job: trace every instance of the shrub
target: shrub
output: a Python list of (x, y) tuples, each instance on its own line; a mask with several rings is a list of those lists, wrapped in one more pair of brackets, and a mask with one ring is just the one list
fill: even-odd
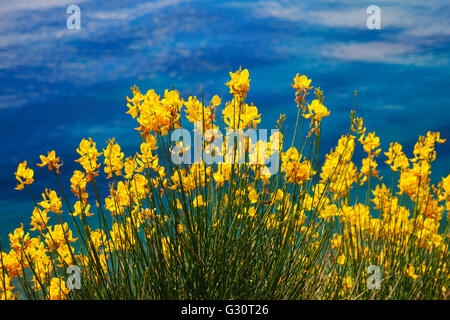
[[(25, 298), (32, 299), (446, 299), (449, 283), (447, 214), (450, 207), (450, 174), (435, 186), (430, 183), (431, 163), (436, 159), (435, 144), (444, 142), (438, 132), (429, 132), (416, 143), (412, 158), (407, 157), (398, 143), (392, 143), (385, 155), (393, 177), (388, 189), (376, 168), (381, 151), (379, 138), (372, 132), (367, 134), (362, 120), (352, 110), (348, 130), (322, 161), (319, 156), (321, 124), (330, 112), (324, 105), (324, 95), (317, 87), (309, 103), (307, 97), (312, 92), (311, 80), (297, 73), (293, 85), (298, 112), (294, 136), (291, 143), (283, 134), (285, 117), (281, 115), (269, 139), (254, 139), (249, 129), (256, 129), (261, 119), (256, 106), (245, 103), (250, 84), (248, 71), (238, 69), (227, 83), (232, 98), (222, 109), (222, 122), (215, 118), (222, 101), (217, 95), (207, 104), (193, 96), (184, 101), (176, 90), (166, 90), (162, 98), (152, 90), (143, 95), (136, 86), (132, 88), (133, 97), (128, 99), (128, 112), (138, 123), (140, 146), (135, 155), (126, 157), (113, 138), (100, 153), (92, 139), (83, 139), (77, 149), (79, 168), (70, 179), (72, 195), (64, 191), (59, 180), (61, 161), (52, 150), (37, 166), (46, 167), (54, 173), (60, 191), (46, 189), (38, 203), (32, 192), (33, 172), (24, 160), (15, 173), (18, 183), (16, 189), (28, 188), (35, 205), (28, 232), (23, 225), (10, 234), (10, 251), (0, 254), (0, 298), (5, 299)], [(102, 170), (109, 182), (109, 196), (100, 200), (99, 180)], [(359, 169), (352, 159), (359, 144), (364, 157)], [(228, 129), (235, 129), (234, 134), (219, 135)], [(191, 132), (195, 139), (193, 149), (190, 143)], [(174, 133), (183, 138), (172, 142)], [(196, 162), (188, 163), (193, 151)], [(210, 159), (224, 159), (218, 164)], [(74, 275), (82, 276), (78, 284)], [(19, 284), (12, 286), (12, 278)]]

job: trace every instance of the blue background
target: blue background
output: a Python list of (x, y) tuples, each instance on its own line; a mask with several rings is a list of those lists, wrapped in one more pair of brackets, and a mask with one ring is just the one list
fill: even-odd
[[(325, 94), (325, 103), (332, 115), (324, 121), (322, 150), (328, 151), (348, 128), (348, 116), (353, 103), (353, 91), (358, 90), (357, 113), (364, 118), (368, 130), (377, 132), (385, 152), (391, 141), (400, 141), (409, 156), (418, 137), (429, 130), (440, 131), (443, 138), (450, 138), (449, 91), (450, 6), (448, 1), (220, 1), (185, 1), (167, 0), (145, 1), (62, 1), (0, 0), (0, 235), (5, 243), (8, 233), (23, 222), (28, 225), (33, 205), (27, 190), (15, 191), (14, 172), (19, 162), (26, 160), (33, 166), (39, 161), (38, 155), (54, 149), (64, 162), (62, 179), (66, 182), (77, 165), (73, 160), (77, 155), (75, 151), (81, 138), (92, 137), (101, 151), (109, 137), (114, 137), (128, 155), (134, 154), (138, 142), (134, 120), (126, 114), (126, 97), (131, 95), (129, 88), (136, 83), (144, 92), (152, 88), (162, 95), (165, 88), (177, 87), (185, 99), (190, 95), (200, 96), (202, 87), (207, 101), (216, 93), (223, 98), (223, 103), (229, 99), (226, 82), (229, 78), (228, 72), (242, 67), (250, 70), (251, 85), (248, 99), (258, 107), (263, 119), (260, 127), (272, 129), (281, 112), (286, 114), (288, 127), (292, 130), (296, 117), (294, 91), (290, 85), (296, 73), (305, 74), (312, 79), (312, 85), (321, 87)], [(433, 183), (450, 172), (450, 150), (449, 141), (437, 148), (438, 156), (432, 171)], [(37, 198), (46, 185), (57, 190), (54, 179), (45, 168), (34, 167), (36, 182), (32, 187)], [(68, 30), (66, 7), (76, 3), (81, 9), (81, 30)], [(376, 3), (381, 9), (381, 30), (368, 30), (366, 7)], [(381, 154), (379, 164), (385, 160)]]

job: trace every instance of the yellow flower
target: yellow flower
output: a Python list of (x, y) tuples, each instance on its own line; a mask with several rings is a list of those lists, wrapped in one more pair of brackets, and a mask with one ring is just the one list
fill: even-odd
[(125, 178), (128, 179), (132, 178), (133, 174), (136, 172), (142, 172), (144, 168), (138, 168), (138, 164), (137, 161), (133, 158), (131, 157), (127, 157), (124, 163), (125, 171)]
[(39, 208), (35, 207), (32, 214), (31, 221), (30, 225), (34, 227), (29, 230), (33, 231), (38, 230), (42, 232), (46, 227), (50, 217), (47, 217), (47, 212), (49, 211), (41, 211)]
[(261, 123), (260, 115), (256, 106), (254, 106), (252, 102), (250, 106), (244, 102), (238, 100), (240, 99), (233, 98), (231, 102), (227, 102), (225, 107), (222, 112), (224, 119), (224, 123), (231, 129), (244, 129), (252, 127), (256, 129), (257, 124)]
[(364, 139), (364, 136), (361, 136), (359, 140), (363, 146), (364, 151), (368, 153), (370, 155), (378, 156), (378, 155), (381, 150), (380, 149), (374, 150), (380, 146), (380, 142), (379, 137), (375, 136), (375, 132), (370, 132)]
[(84, 139), (80, 142), (79, 147), (76, 151), (81, 157), (75, 161), (79, 163), (84, 169), (87, 175), (86, 179), (89, 183), (92, 178), (98, 175), (96, 171), (100, 166), (100, 164), (97, 164), (97, 158), (103, 153), (98, 153), (95, 141), (94, 143), (90, 137), (89, 140)]
[(203, 199), (202, 195), (198, 195), (193, 201), (194, 208), (195, 207), (197, 207), (206, 206), (206, 202), (203, 201)]
[(79, 214), (81, 219), (81, 215), (82, 211), (86, 216), (94, 216), (92, 215), (94, 214), (89, 212), (91, 206), (89, 205), (91, 204), (84, 203), (80, 201), (77, 201), (74, 206), (74, 211), (73, 216), (78, 216)]
[(320, 217), (325, 220), (329, 222), (330, 218), (334, 217), (338, 215), (338, 209), (336, 205), (334, 204), (328, 205), (330, 204), (326, 204), (320, 212)]
[(95, 249), (96, 249), (97, 252), (100, 246), (105, 244), (106, 242), (106, 235), (102, 229), (97, 229), (99, 230), (91, 231), (90, 236), (90, 238)]
[(42, 193), (43, 201), (39, 202), (38, 205), (42, 207), (45, 213), (46, 212), (51, 211), (55, 213), (60, 213), (62, 212), (61, 207), (62, 209), (62, 205), (61, 198), (59, 198), (54, 190), (46, 189), (45, 188), (45, 193)]
[(146, 137), (151, 137), (153, 138), (148, 138), (149, 141), (143, 142), (140, 146), (140, 150), (141, 154), (137, 153), (137, 156), (141, 162), (141, 165), (156, 170), (158, 165), (158, 157), (157, 155), (153, 155), (153, 150), (157, 150), (156, 143), (153, 139), (154, 138), (151, 134)]
[(390, 146), (389, 151), (384, 153), (388, 158), (389, 159), (384, 162), (387, 164), (391, 166), (391, 170), (394, 171), (398, 171), (399, 168), (403, 170), (409, 167), (409, 163), (408, 159), (402, 150), (402, 146), (399, 143), (395, 142), (396, 143), (391, 143)]
[(362, 160), (362, 164), (360, 176), (363, 178), (359, 181), (362, 186), (366, 180), (367, 181), (369, 175), (376, 177), (378, 177), (379, 170), (376, 170), (377, 166), (377, 164), (373, 156), (368, 156), (370, 157), (365, 158)]
[(308, 90), (312, 88), (312, 86), (310, 86), (310, 84), (312, 80), (307, 78), (307, 76), (303, 75), (300, 76), (299, 73), (297, 73), (295, 78), (292, 80), (294, 80), (294, 84), (291, 84), (293, 88), (295, 88), (301, 90)]
[(258, 200), (258, 194), (255, 189), (252, 188), (249, 193), (248, 196), (249, 199), (252, 204), (256, 203)]
[(190, 96), (187, 101), (182, 101), (186, 107), (186, 116), (188, 121), (200, 127), (201, 128), (195, 128), (196, 130), (201, 129), (203, 132), (207, 130), (212, 128), (214, 119), (214, 114), (210, 108), (204, 107), (202, 103), (198, 100), (196, 96)]
[(126, 221), (122, 224), (114, 223), (110, 231), (111, 245), (116, 250), (121, 249), (119, 250), (127, 249), (135, 245), (136, 241), (136, 237), (134, 235), (133, 227), (131, 226), (130, 217), (127, 217)]
[(362, 136), (365, 134), (366, 130), (363, 123), (363, 118), (357, 117), (352, 121), (351, 130), (360, 136)]
[(216, 107), (220, 105), (221, 103), (221, 98), (217, 95), (216, 95), (212, 98), (211, 103), (212, 105)]
[(130, 88), (133, 93), (133, 98), (129, 98), (127, 95), (127, 106), (129, 109), (126, 113), (126, 114), (130, 114), (135, 119), (138, 115), (140, 106), (144, 98), (144, 97), (140, 92), (139, 88), (135, 85), (134, 86)]
[(312, 79), (308, 79), (305, 75), (300, 76), (298, 72), (296, 76), (293, 80), (294, 80), (294, 84), (290, 84), (293, 88), (297, 89), (295, 95), (296, 95), (296, 99), (295, 100), (300, 107), (302, 108), (303, 112), (305, 112), (305, 106), (303, 106), (302, 102), (304, 101), (305, 97), (308, 93), (306, 92), (310, 89), (312, 89), (312, 86), (310, 86), (311, 80)]
[(314, 99), (311, 104), (308, 104), (308, 109), (309, 113), (307, 114), (303, 114), (302, 116), (307, 119), (311, 118), (315, 121), (319, 121), (323, 120), (321, 119), (330, 115), (330, 111), (319, 101), (320, 100)]
[(405, 193), (409, 196), (412, 196), (416, 194), (418, 190), (419, 181), (419, 177), (416, 171), (411, 169), (407, 169), (401, 172), (399, 181), (398, 186), (401, 194)]
[(415, 272), (414, 265), (413, 267), (410, 263), (408, 267), (406, 270), (407, 275), (413, 279), (415, 280), (415, 279), (419, 278), (419, 275), (416, 275)]
[(413, 153), (415, 157), (410, 162), (416, 162), (417, 160), (434, 161), (436, 157), (436, 151), (434, 150), (435, 146), (435, 143), (444, 143), (447, 139), (440, 139), (440, 132), (428, 132), (426, 137), (421, 136), (416, 144), (415, 144)]
[(87, 182), (84, 173), (78, 170), (75, 170), (70, 180), (71, 184), (71, 189), (73, 193), (77, 196), (79, 196), (79, 193), (85, 191)]
[(160, 100), (160, 96), (153, 90), (149, 90), (145, 95), (140, 94), (139, 89), (133, 88), (132, 89), (134, 95), (133, 99), (127, 98), (128, 102), (132, 102), (132, 105), (128, 104), (129, 109), (127, 113), (131, 114), (137, 120), (140, 125), (137, 129), (141, 132), (144, 137), (152, 133), (159, 133), (162, 135), (166, 135), (168, 131), (179, 127), (180, 115), (180, 111), (182, 104), (178, 91), (174, 90), (171, 91), (165, 90), (164, 98)]
[(284, 194), (282, 190), (280, 189), (278, 189), (276, 193), (276, 195), (275, 200), (279, 201), (283, 201), (282, 200), (284, 196)]
[(316, 172), (312, 170), (311, 161), (307, 160), (300, 162), (301, 157), (295, 147), (291, 147), (286, 153), (282, 154), (281, 172), (286, 174), (287, 180), (290, 184), (291, 183), (301, 184), (310, 179)]
[(47, 157), (40, 155), (40, 158), (42, 163), (38, 163), (37, 166), (42, 167), (48, 165), (48, 170), (56, 169), (57, 173), (60, 173), (59, 169), (62, 164), (62, 163), (59, 164), (60, 159), (58, 156), (57, 158), (54, 150), (50, 152), (49, 151)]
[(177, 209), (182, 210), (183, 208), (183, 207), (179, 199), (177, 197), (176, 201), (176, 205)]
[[(13, 289), (14, 291), (15, 287), (11, 286), (11, 279), (8, 275), (3, 273), (4, 272), (0, 272), (0, 301), (5, 300), (12, 300), (16, 298), (13, 294)], [(1, 263), (0, 265), (0, 270), (1, 268)], [(2, 254), (1, 251), (0, 254)]]
[(27, 247), (30, 241), (29, 233), (25, 233), (23, 229), (23, 224), (21, 224), (21, 227), (14, 230), (14, 232), (9, 234), (10, 244), (11, 247), (18, 251), (21, 251), (21, 249)]
[(341, 246), (342, 240), (342, 236), (340, 235), (334, 234), (332, 239), (330, 240), (332, 247), (332, 248), (337, 250)]
[(121, 150), (121, 147), (116, 143), (114, 138), (109, 140), (108, 145), (106, 151), (104, 148), (103, 153), (105, 158), (104, 162), (105, 166), (103, 171), (108, 174), (107, 179), (111, 178), (113, 173), (117, 176), (122, 176), (122, 169), (124, 165), (122, 159), (124, 158), (124, 154)]
[(224, 185), (225, 181), (229, 180), (229, 179), (231, 172), (231, 164), (219, 163), (217, 172), (213, 173), (213, 178), (219, 187)]
[(44, 210), (46, 212), (51, 211), (56, 213), (60, 213), (62, 212), (61, 208), (62, 208), (61, 198), (58, 198), (58, 196), (54, 190), (46, 189), (45, 188), (45, 193), (42, 193), (42, 197), (44, 200), (38, 203)]
[(442, 194), (439, 197), (439, 201), (441, 201), (448, 200), (450, 204), (450, 174), (446, 176), (448, 177), (442, 177), (441, 186), (443, 190)]
[(48, 232), (45, 236), (45, 241), (47, 244), (50, 250), (56, 250), (61, 247), (67, 245), (66, 241), (66, 237), (68, 242), (74, 242), (78, 239), (77, 238), (73, 238), (72, 232), (69, 228), (67, 223), (64, 223), (62, 227), (60, 224), (56, 225), (52, 228), (52, 226), (48, 226)]
[(182, 233), (184, 232), (184, 228), (183, 223), (182, 225), (181, 223), (177, 225), (177, 231), (178, 233)]
[(337, 259), (337, 263), (341, 266), (343, 266), (345, 263), (346, 259), (345, 254), (340, 255)]
[[(22, 190), (24, 187), (24, 185), (28, 185), (33, 183), (34, 182), (33, 175), (34, 177), (34, 172), (31, 168), (27, 168), (27, 162), (25, 161), (18, 165), (18, 168), (16, 172), (15, 171), (15, 176), (19, 183), (20, 184), (15, 187), (16, 190)], [(21, 180), (24, 179), (26, 180)]]
[(250, 79), (248, 79), (249, 75), (249, 73), (247, 69), (241, 70), (241, 68), (234, 73), (231, 72), (229, 73), (231, 78), (226, 84), (230, 89), (230, 94), (236, 95), (235, 94), (242, 96), (240, 97), (245, 97), (249, 89), (249, 85)]
[(344, 278), (343, 281), (344, 290), (349, 291), (352, 289), (353, 285), (353, 281), (351, 277), (349, 276), (348, 276)]
[(65, 283), (62, 279), (58, 278), (52, 278), (49, 290), (49, 294), (48, 299), (53, 300), (65, 300), (67, 296), (70, 292), (70, 289), (67, 288)]
[(210, 226), (214, 228), (215, 228), (219, 226), (220, 222), (220, 220), (219, 220), (214, 224)]

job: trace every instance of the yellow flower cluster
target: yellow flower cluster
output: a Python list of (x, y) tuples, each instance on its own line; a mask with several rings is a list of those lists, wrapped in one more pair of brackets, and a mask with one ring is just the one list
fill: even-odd
[(19, 185), (17, 185), (15, 189), (19, 190), (23, 189), (25, 185), (28, 185), (33, 183), (34, 181), (33, 177), (35, 172), (31, 169), (27, 167), (27, 162), (25, 161), (21, 163), (20, 163), (16, 172), (15, 171), (15, 176), (18, 181), (19, 181)]
[(183, 102), (180, 98), (178, 91), (174, 90), (170, 91), (166, 90), (163, 99), (153, 90), (149, 90), (144, 96), (137, 87), (133, 87), (132, 90), (134, 96), (131, 99), (127, 97), (129, 109), (127, 113), (137, 120), (140, 125), (137, 129), (145, 136), (152, 133), (161, 133), (161, 135), (166, 135), (170, 129), (171, 130), (177, 127), (180, 117), (180, 110)]
[(241, 68), (234, 73), (231, 72), (229, 73), (231, 78), (226, 84), (230, 89), (230, 94), (239, 96), (245, 98), (249, 89), (250, 84), (249, 86), (250, 81), (249, 77), (249, 73), (247, 69), (242, 70)]
[(50, 152), (49, 151), (47, 156), (40, 155), (40, 158), (42, 163), (36, 165), (40, 167), (48, 166), (49, 171), (50, 170), (55, 169), (57, 173), (60, 173), (59, 168), (63, 165), (57, 162), (61, 161), (60, 160), (59, 157), (56, 157), (56, 154), (54, 150)]
[(310, 179), (316, 173), (313, 169), (309, 160), (305, 160), (301, 161), (301, 156), (295, 147), (292, 147), (285, 152), (282, 156), (282, 160), (281, 171), (286, 174), (287, 182), (301, 184)]
[(261, 122), (260, 115), (256, 106), (254, 106), (252, 102), (250, 106), (243, 101), (241, 101), (239, 97), (235, 97), (231, 102), (227, 103), (222, 113), (224, 117), (224, 123), (231, 129), (241, 129), (252, 128), (256, 129), (257, 125)]
[[(431, 184), (431, 164), (436, 158), (435, 144), (445, 142), (438, 132), (429, 132), (415, 144), (412, 158), (408, 158), (399, 142), (390, 143), (385, 162), (399, 181), (388, 188), (379, 175), (376, 159), (382, 155), (380, 138), (373, 132), (366, 133), (363, 119), (352, 115), (349, 134), (343, 135), (322, 161), (318, 161), (321, 121), (331, 113), (323, 104), (324, 96), (318, 87), (315, 92), (316, 98), (310, 104), (305, 100), (312, 80), (297, 74), (292, 85), (295, 90), (299, 115), (311, 121), (309, 134), (298, 148), (293, 145), (285, 151), (283, 134), (272, 135), (268, 141), (244, 139), (245, 162), (209, 165), (202, 161), (178, 166), (169, 161), (175, 147), (180, 147), (179, 153), (189, 152), (183, 141), (171, 144), (168, 136), (174, 129), (183, 128), (183, 121), (201, 125), (201, 134), (210, 129), (218, 131), (215, 114), (222, 101), (216, 94), (206, 106), (194, 96), (184, 101), (176, 90), (166, 90), (162, 99), (153, 89), (143, 95), (136, 86), (132, 88), (133, 98), (127, 98), (128, 113), (138, 122), (141, 141), (136, 154), (126, 157), (116, 139), (109, 140), (103, 152), (98, 152), (95, 142), (90, 138), (81, 141), (77, 150), (81, 170), (75, 170), (70, 178), (71, 200), (65, 193), (46, 188), (32, 211), (29, 233), (22, 225), (9, 234), (9, 252), (0, 252), (0, 299), (17, 299), (17, 290), (11, 284), (15, 277), (26, 283), (26, 276), (32, 274), (31, 284), (25, 287), (27, 295), (42, 299), (59, 299), (76, 298), (90, 290), (68, 290), (64, 269), (71, 265), (81, 266), (86, 288), (92, 288), (91, 297), (110, 297), (112, 291), (126, 287), (129, 280), (140, 284), (126, 289), (135, 296), (142, 296), (147, 282), (165, 285), (170, 280), (190, 281), (188, 273), (166, 276), (192, 266), (191, 273), (205, 271), (204, 277), (217, 278), (214, 264), (219, 260), (214, 254), (222, 250), (221, 244), (234, 234), (247, 239), (251, 246), (237, 265), (227, 265), (227, 270), (244, 270), (245, 261), (258, 252), (262, 252), (260, 259), (268, 259), (277, 251), (291, 254), (275, 284), (291, 279), (323, 297), (348, 298), (366, 294), (364, 269), (369, 265), (379, 266), (385, 275), (400, 282), (405, 290), (416, 290), (422, 286), (439, 287), (439, 297), (445, 296), (450, 279), (448, 265), (448, 235), (443, 233), (450, 208), (450, 174), (435, 186)], [(232, 96), (222, 109), (223, 127), (243, 130), (256, 127), (262, 121), (257, 106), (245, 102), (250, 82), (248, 69), (238, 69), (226, 84)], [(23, 161), (15, 173), (19, 190), (33, 183), (34, 172)], [(38, 164), (60, 174), (61, 161), (52, 150)], [(97, 181), (102, 164), (109, 186), (107, 194), (101, 201)], [(280, 172), (270, 173), (265, 161), (280, 151)], [(216, 153), (213, 136), (204, 136), (202, 151)], [(358, 146), (365, 155), (359, 168), (352, 160)], [(88, 187), (94, 191), (96, 203), (88, 201)], [(225, 252), (232, 258), (241, 259), (238, 246), (235, 252)], [(223, 156), (235, 157), (224, 142)], [(97, 229), (90, 226), (91, 216), (98, 217)], [(255, 235), (267, 238), (259, 243)], [(219, 248), (205, 247), (214, 242)], [(157, 272), (147, 272), (156, 265)], [(69, 213), (64, 217), (63, 204)], [(278, 123), (281, 130), (283, 115)]]

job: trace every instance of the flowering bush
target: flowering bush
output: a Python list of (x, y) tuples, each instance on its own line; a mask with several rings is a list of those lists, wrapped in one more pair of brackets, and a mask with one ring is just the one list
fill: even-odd
[[(376, 167), (382, 156), (379, 139), (374, 132), (367, 133), (363, 121), (352, 110), (348, 131), (321, 161), (319, 157), (320, 135), (323, 120), (330, 115), (320, 88), (314, 90), (315, 99), (306, 99), (313, 87), (306, 76), (297, 74), (292, 85), (298, 110), (295, 132), (290, 144), (282, 133), (285, 118), (282, 114), (276, 125), (278, 131), (265, 141), (243, 137), (243, 154), (237, 151), (238, 137), (228, 135), (218, 143), (215, 133), (228, 129), (241, 130), (256, 129), (261, 120), (257, 107), (246, 102), (250, 82), (248, 70), (238, 69), (227, 83), (232, 99), (222, 109), (222, 122), (215, 119), (222, 101), (217, 95), (207, 104), (193, 96), (184, 101), (176, 90), (166, 90), (162, 98), (153, 89), (144, 94), (136, 87), (131, 88), (134, 97), (127, 99), (128, 113), (138, 122), (140, 146), (135, 155), (126, 157), (113, 138), (100, 153), (93, 139), (82, 139), (77, 150), (80, 170), (74, 171), (70, 180), (72, 195), (62, 189), (59, 178), (62, 162), (53, 151), (41, 156), (39, 166), (53, 171), (59, 187), (58, 191), (45, 189), (41, 201), (35, 200), (32, 190), (34, 171), (23, 161), (15, 173), (18, 182), (17, 189), (29, 188), (35, 205), (28, 230), (22, 225), (9, 235), (10, 251), (0, 253), (0, 299), (61, 299), (447, 299), (449, 285), (448, 248), (449, 244), (447, 216), (450, 206), (450, 174), (435, 186), (430, 183), (431, 163), (436, 159), (435, 144), (444, 142), (438, 132), (429, 132), (416, 143), (411, 159), (404, 153), (400, 144), (392, 142), (384, 157), (393, 174), (392, 183), (386, 186)], [(196, 124), (194, 132), (202, 138), (199, 148), (193, 151), (185, 139), (172, 142), (171, 133), (188, 128)], [(174, 163), (174, 155), (183, 157), (199, 150), (201, 154), (225, 156), (229, 161), (208, 163), (200, 157), (193, 163)], [(109, 182), (109, 196), (100, 200), (98, 184), (102, 170)], [(364, 157), (359, 167), (352, 160), (359, 144)], [(75, 285), (68, 268), (79, 267), (79, 284)], [(268, 170), (267, 159), (277, 153), (275, 170)]]

